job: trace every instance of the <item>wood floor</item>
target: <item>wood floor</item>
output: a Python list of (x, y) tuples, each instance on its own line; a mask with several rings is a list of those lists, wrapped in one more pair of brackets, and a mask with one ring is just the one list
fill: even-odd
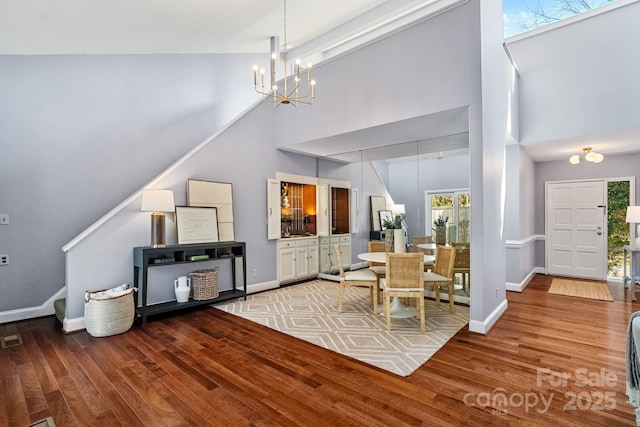
[(410, 377), (402, 378), (212, 308), (155, 319), (122, 335), (96, 339), (83, 332), (64, 335), (53, 317), (0, 325), (0, 336), (21, 332), (24, 345), (0, 350), (0, 425), (22, 427), (51, 415), (58, 427), (103, 425), (146, 426), (180, 425), (253, 426), (299, 425), (316, 426), (448, 426), (505, 426), (509, 425), (596, 426), (636, 425), (633, 412), (625, 394), (625, 342), (629, 315), (640, 307), (619, 284), (610, 284), (615, 302), (597, 301), (547, 294), (551, 277), (536, 275), (523, 293), (508, 293), (509, 309), (487, 335), (472, 334), (465, 328)]

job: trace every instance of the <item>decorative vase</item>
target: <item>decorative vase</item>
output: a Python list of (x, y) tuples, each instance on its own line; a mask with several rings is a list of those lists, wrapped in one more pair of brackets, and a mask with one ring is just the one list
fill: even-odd
[(404, 229), (395, 229), (393, 230), (394, 240), (394, 247), (393, 252), (399, 253), (403, 253), (406, 252), (406, 248), (405, 231)]
[(191, 288), (191, 278), (185, 276), (181, 276), (174, 281), (175, 291), (176, 298), (177, 302), (188, 302)]
[(445, 245), (446, 243), (446, 225), (437, 225), (435, 228), (436, 234), (435, 238), (437, 246), (438, 245)]
[(387, 229), (385, 233), (385, 251), (388, 252), (394, 252), (394, 231), (396, 230), (388, 229)]

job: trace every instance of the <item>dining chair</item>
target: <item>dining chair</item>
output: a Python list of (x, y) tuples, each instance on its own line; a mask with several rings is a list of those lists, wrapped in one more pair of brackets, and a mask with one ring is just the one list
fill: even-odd
[(468, 291), (469, 282), (470, 276), (470, 242), (459, 242), (450, 244), (456, 249), (455, 261), (453, 270), (454, 278), (457, 274), (461, 274), (461, 280), (464, 291)]
[(434, 250), (430, 249), (425, 249), (417, 247), (418, 244), (421, 244), (432, 243), (432, 237), (430, 236), (412, 236), (412, 239), (411, 252), (421, 252), (425, 254), (432, 255), (434, 255)]
[(425, 332), (424, 286), (423, 282), (424, 255), (421, 253), (387, 253), (386, 258), (386, 269), (385, 278), (379, 280), (383, 290), (384, 308), (384, 312), (386, 319), (386, 326), (387, 330), (391, 330), (391, 297), (397, 297), (409, 298), (417, 300), (417, 316), (420, 320), (420, 324), (421, 332)]
[[(428, 255), (435, 255), (435, 251), (431, 249), (425, 249), (417, 247), (418, 244), (432, 243), (432, 236), (412, 236), (411, 252), (417, 252), (422, 253)], [(429, 263), (425, 263), (424, 268), (425, 272), (430, 270), (434, 266), (433, 262)]]
[(343, 266), (341, 253), (339, 245), (334, 246), (338, 264), (340, 277), (339, 291), (338, 312), (342, 313), (344, 291), (347, 286), (352, 286), (369, 287), (373, 305), (373, 310), (374, 314), (378, 314), (378, 293), (377, 289), (378, 285), (378, 279), (374, 273), (368, 269), (363, 269), (345, 272)]
[(453, 270), (455, 262), (456, 252), (455, 247), (438, 245), (436, 253), (436, 258), (434, 266), (432, 270), (428, 272), (424, 272), (424, 288), (430, 288), (435, 292), (436, 302), (440, 305), (440, 288), (446, 286), (448, 289), (450, 308), (452, 314), (454, 311), (454, 281)]

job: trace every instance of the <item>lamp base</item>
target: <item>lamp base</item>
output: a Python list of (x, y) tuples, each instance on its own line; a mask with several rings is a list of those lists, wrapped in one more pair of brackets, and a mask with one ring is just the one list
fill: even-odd
[(160, 212), (154, 212), (151, 216), (151, 242), (150, 246), (153, 248), (161, 248), (166, 246), (165, 241), (165, 217), (164, 213)]

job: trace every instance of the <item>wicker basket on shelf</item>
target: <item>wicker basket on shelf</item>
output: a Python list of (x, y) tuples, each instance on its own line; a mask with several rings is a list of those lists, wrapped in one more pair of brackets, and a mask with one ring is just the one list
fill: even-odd
[(219, 296), (218, 283), (218, 268), (211, 269), (194, 271), (189, 274), (191, 280), (191, 285), (193, 289), (193, 300), (205, 300), (217, 298)]

